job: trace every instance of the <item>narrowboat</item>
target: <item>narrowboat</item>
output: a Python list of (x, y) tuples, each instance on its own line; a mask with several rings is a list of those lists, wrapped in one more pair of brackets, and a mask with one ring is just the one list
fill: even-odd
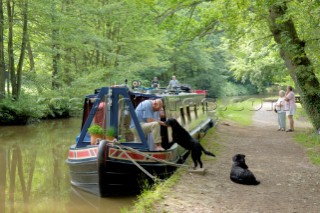
[[(152, 140), (152, 135), (144, 135), (135, 112), (135, 108), (140, 102), (150, 99), (162, 98), (164, 105), (164, 116), (160, 119), (164, 121), (168, 118), (174, 117), (189, 131), (192, 136), (198, 138), (206, 133), (208, 129), (214, 126), (214, 121), (209, 115), (212, 110), (208, 110), (208, 103), (211, 101), (202, 94), (187, 92), (171, 93), (160, 90), (137, 91), (124, 85), (122, 86), (104, 87), (95, 90), (94, 94), (87, 95), (84, 100), (82, 121), (80, 133), (76, 137), (75, 144), (70, 147), (68, 157), (66, 160), (70, 173), (71, 185), (99, 196), (104, 197), (138, 194), (144, 188), (150, 186), (158, 180), (163, 180), (171, 176), (177, 169), (182, 166), (188, 155), (188, 151), (176, 144), (164, 151), (155, 151), (151, 148)], [(99, 138), (92, 141), (93, 135), (88, 134), (88, 128), (94, 124), (99, 125), (106, 130)], [(169, 143), (171, 135), (171, 128), (161, 126), (161, 131), (162, 143)], [(135, 124), (138, 134), (140, 138), (135, 137), (130, 128), (131, 119)], [(106, 133), (110, 129), (114, 130), (114, 139), (107, 138)]]

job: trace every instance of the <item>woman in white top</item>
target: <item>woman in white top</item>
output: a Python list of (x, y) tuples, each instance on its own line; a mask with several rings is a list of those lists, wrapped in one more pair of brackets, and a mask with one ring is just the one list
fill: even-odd
[(296, 108), (295, 95), (291, 86), (289, 86), (288, 85), (287, 90), (285, 97), (286, 104), (285, 105), (286, 114), (288, 118), (290, 126), (290, 128), (286, 131), (289, 132), (293, 132), (294, 130), (294, 124), (293, 115), (295, 114)]
[(279, 126), (278, 131), (285, 131), (286, 127), (286, 119), (285, 102), (285, 92), (284, 90), (280, 90), (279, 93), (279, 97), (276, 103), (275, 108), (276, 111), (278, 116), (278, 124)]

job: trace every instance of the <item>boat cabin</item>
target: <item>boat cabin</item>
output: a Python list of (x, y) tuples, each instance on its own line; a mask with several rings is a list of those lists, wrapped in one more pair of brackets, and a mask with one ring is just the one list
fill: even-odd
[[(143, 150), (150, 150), (150, 143), (152, 143), (152, 136), (145, 136), (139, 124), (138, 119), (135, 113), (135, 109), (139, 103), (145, 100), (161, 98), (164, 104), (164, 116), (160, 119), (164, 121), (168, 118), (173, 117), (177, 119), (189, 132), (197, 128), (202, 128), (200, 124), (208, 119), (208, 100), (204, 94), (189, 93), (171, 94), (152, 94), (130, 91), (129, 88), (124, 86), (125, 87), (103, 87), (95, 91), (95, 94), (87, 95), (84, 102), (83, 116), (80, 135), (76, 138), (76, 148), (88, 146), (90, 145), (95, 146), (95, 144), (90, 144), (90, 134), (88, 134), (88, 128), (93, 124), (97, 124), (107, 131), (107, 130), (111, 128), (115, 130), (115, 138), (124, 145)], [(171, 128), (161, 127), (162, 142), (167, 143), (170, 139), (171, 135), (170, 132)], [(136, 139), (130, 129), (130, 122), (133, 121), (136, 127), (139, 137)], [(105, 135), (100, 139), (105, 139)], [(200, 132), (199, 129), (194, 132)]]

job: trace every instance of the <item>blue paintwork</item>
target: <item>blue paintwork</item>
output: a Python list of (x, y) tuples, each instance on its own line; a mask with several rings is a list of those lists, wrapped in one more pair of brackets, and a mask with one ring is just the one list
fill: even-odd
[(90, 141), (90, 137), (88, 134), (88, 130), (93, 120), (94, 116), (97, 111), (98, 107), (104, 96), (107, 96), (110, 114), (108, 117), (108, 126), (112, 126), (115, 128), (116, 136), (118, 131), (117, 129), (119, 121), (118, 120), (118, 114), (119, 96), (122, 95), (128, 107), (128, 110), (131, 116), (131, 118), (134, 122), (142, 143), (122, 143), (123, 145), (144, 150), (148, 150), (148, 146), (147, 139), (145, 138), (137, 117), (135, 111), (130, 95), (134, 95), (137, 97), (140, 95), (144, 97), (152, 98), (156, 98), (156, 95), (148, 94), (144, 94), (134, 93), (130, 92), (127, 87), (116, 87), (112, 88), (108, 87), (102, 87), (97, 95), (89, 95), (86, 97), (92, 98), (96, 98), (96, 99), (90, 112), (89, 115), (84, 124), (80, 134), (76, 141), (76, 148), (84, 147), (87, 146)]

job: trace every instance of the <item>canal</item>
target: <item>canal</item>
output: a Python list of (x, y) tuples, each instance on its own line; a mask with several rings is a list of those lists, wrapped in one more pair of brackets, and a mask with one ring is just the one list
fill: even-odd
[(59, 213), (104, 212), (113, 213), (120, 212), (121, 208), (130, 207), (133, 203), (136, 197), (127, 197), (101, 198), (82, 191), (71, 186), (68, 167), (65, 162), (68, 154), (69, 147), (75, 143), (75, 137), (79, 133), (81, 118), (77, 118), (43, 121), (39, 123), (22, 126), (0, 126), (0, 213), (10, 212), (39, 213), (46, 212)]

